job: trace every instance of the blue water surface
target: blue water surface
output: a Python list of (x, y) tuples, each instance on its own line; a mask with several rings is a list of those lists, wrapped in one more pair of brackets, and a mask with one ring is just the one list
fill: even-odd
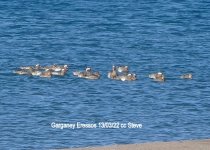
[[(101, 1), (97, 0), (41, 0), (1, 0), (0, 5), (0, 127), (0, 149), (48, 149), (95, 146), (118, 144), (141, 143), (155, 141), (166, 141), (210, 138), (210, 62), (210, 2), (206, 0), (138, 0), (105, 0)], [(21, 66), (34, 65), (36, 64), (46, 65), (59, 64), (68, 64), (70, 68), (66, 76), (48, 79), (36, 77), (18, 76), (11, 72)], [(93, 129), (56, 129), (51, 127), (51, 122), (72, 123), (80, 122), (87, 123), (109, 122), (132, 123), (140, 123), (144, 126), (140, 129), (103, 129), (99, 128)], [(133, 82), (121, 82), (107, 79), (107, 72), (112, 69), (112, 65), (126, 65), (130, 66), (130, 71), (137, 74), (138, 80)], [(89, 65), (95, 70), (103, 74), (100, 80), (88, 80), (75, 78), (71, 72), (77, 70), (82, 70)], [(158, 83), (149, 79), (147, 74), (162, 71), (166, 76), (166, 82)], [(185, 73), (193, 73), (193, 80), (183, 80), (178, 77)]]

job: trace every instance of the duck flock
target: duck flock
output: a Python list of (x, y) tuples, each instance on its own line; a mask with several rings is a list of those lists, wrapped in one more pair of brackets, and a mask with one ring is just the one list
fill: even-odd
[[(65, 76), (69, 68), (68, 69), (68, 65), (54, 65), (56, 64), (49, 66), (42, 66), (38, 64), (34, 66), (28, 66), (20, 67), (16, 70), (14, 72), (15, 74), (22, 75), (37, 76), (42, 77), (49, 78), (53, 76)], [(112, 68), (110, 72), (109, 70), (107, 77), (110, 79), (115, 80), (128, 81), (132, 81), (137, 80), (136, 74), (134, 73), (130, 73), (129, 71), (129, 67), (127, 66), (112, 66)], [(73, 74), (76, 77), (80, 78), (96, 80), (96, 79), (100, 79), (101, 76), (99, 72), (97, 72), (93, 71), (91, 67), (87, 67), (82, 71), (74, 71)], [(165, 81), (165, 76), (162, 72), (159, 72), (150, 74), (147, 76), (155, 81)], [(190, 73), (182, 75), (181, 74), (180, 78), (185, 79), (192, 79), (192, 74)]]

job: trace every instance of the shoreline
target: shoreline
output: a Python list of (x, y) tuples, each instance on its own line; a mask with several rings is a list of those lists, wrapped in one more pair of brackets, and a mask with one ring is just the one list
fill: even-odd
[(180, 141), (164, 142), (152, 142), (137, 144), (113, 145), (107, 146), (95, 147), (77, 148), (71, 148), (61, 149), (64, 150), (209, 150), (210, 148), (210, 139), (206, 139), (202, 140), (184, 140)]

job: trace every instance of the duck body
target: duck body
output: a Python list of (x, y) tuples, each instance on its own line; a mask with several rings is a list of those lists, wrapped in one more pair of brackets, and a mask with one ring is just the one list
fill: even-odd
[(100, 76), (99, 72), (94, 72), (96, 73), (93, 73), (89, 75), (85, 75), (86, 80), (87, 79), (90, 79), (95, 80), (100, 78)]
[(111, 71), (109, 72), (108, 73), (107, 77), (111, 79), (115, 79), (117, 76), (116, 72)]
[(115, 66), (113, 66), (111, 71), (109, 71), (107, 76), (109, 77), (107, 78), (114, 79), (118, 76), (117, 71)]
[(185, 74), (180, 76), (180, 78), (185, 79), (192, 79), (192, 74), (188, 73), (190, 74)]
[(137, 80), (136, 74), (132, 74), (130, 73), (126, 75), (121, 75), (116, 77), (117, 80), (126, 81), (132, 81)]
[(80, 78), (84, 78), (87, 79), (95, 80), (100, 78), (100, 73), (98, 72), (92, 72), (90, 67), (89, 67), (84, 70), (86, 71), (75, 71), (74, 70), (73, 75), (78, 77)]
[(66, 74), (64, 72), (60, 71), (52, 71), (52, 73), (51, 71), (52, 75), (57, 76), (64, 76)]
[(154, 79), (156, 81), (165, 81), (165, 77), (163, 73), (159, 72), (157, 73), (149, 74), (149, 78)]
[(51, 71), (52, 75), (59, 76), (64, 76), (66, 74), (67, 70), (63, 69), (59, 70), (61, 71)]

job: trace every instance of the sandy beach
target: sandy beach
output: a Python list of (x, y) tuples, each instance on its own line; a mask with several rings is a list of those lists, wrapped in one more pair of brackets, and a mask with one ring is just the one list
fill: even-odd
[(139, 144), (118, 145), (107, 146), (101, 147), (91, 147), (83, 148), (65, 149), (62, 150), (210, 150), (210, 139), (205, 139), (207, 140), (194, 140), (184, 141), (166, 142), (155, 142)]

